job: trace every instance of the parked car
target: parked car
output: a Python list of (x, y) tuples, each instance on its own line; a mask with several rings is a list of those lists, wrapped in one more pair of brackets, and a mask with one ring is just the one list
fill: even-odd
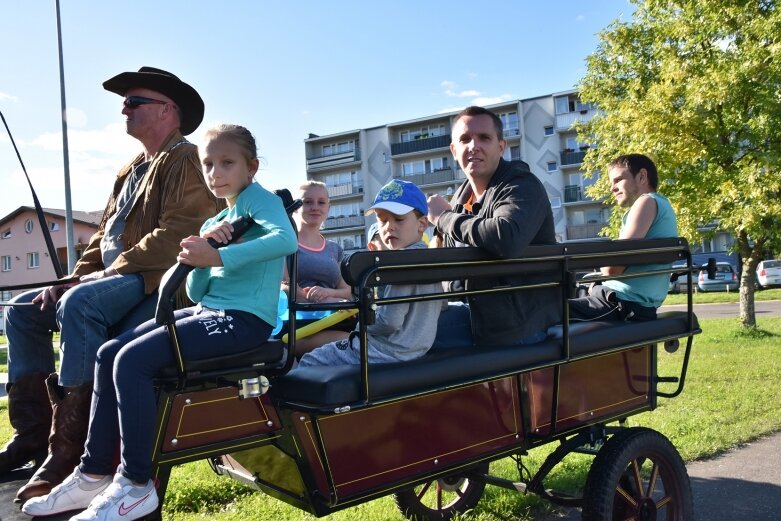
[(756, 274), (756, 284), (757, 288), (781, 285), (781, 260), (765, 260), (760, 262), (757, 267)]
[(707, 292), (712, 291), (736, 291), (739, 287), (739, 282), (737, 273), (731, 264), (724, 262), (718, 262), (716, 265), (716, 273), (713, 279), (708, 278), (706, 266), (703, 266), (699, 273), (697, 283), (699, 291)]
[[(672, 273), (668, 289), (668, 293), (679, 293), (688, 291), (688, 279), (686, 274), (679, 274), (676, 278)], [(682, 269), (686, 268), (686, 261), (681, 261), (672, 264), (673, 270), (678, 269)]]

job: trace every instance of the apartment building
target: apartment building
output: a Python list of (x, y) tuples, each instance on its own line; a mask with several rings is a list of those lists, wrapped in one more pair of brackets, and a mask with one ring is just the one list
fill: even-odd
[[(322, 231), (326, 237), (341, 244), (345, 251), (366, 248), (365, 232), (374, 217), (363, 217), (379, 188), (394, 177), (414, 182), (428, 195), (436, 193), (450, 197), (466, 177), (449, 151), (451, 127), (457, 111), (324, 136), (312, 134), (305, 141), (307, 179), (325, 182), (331, 198), (331, 209)], [(584, 178), (580, 165), (590, 143), (580, 143), (572, 126), (579, 121), (586, 121), (595, 115), (595, 108), (580, 101), (577, 91), (573, 90), (529, 99), (509, 101), (487, 107), (502, 118), (506, 142), (505, 160), (522, 159), (530, 165), (532, 171), (544, 184), (553, 209), (557, 238), (560, 242), (594, 238), (608, 221), (610, 209), (586, 195), (585, 188), (596, 180)]]

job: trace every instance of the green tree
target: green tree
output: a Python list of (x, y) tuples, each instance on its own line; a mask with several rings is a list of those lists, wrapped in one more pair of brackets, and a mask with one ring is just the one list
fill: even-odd
[[(778, 251), (781, 234), (781, 45), (781, 14), (775, 0), (631, 0), (636, 7), (630, 22), (617, 20), (600, 33), (597, 50), (587, 58), (587, 72), (579, 86), (581, 100), (597, 104), (601, 113), (579, 128), (580, 139), (597, 143), (584, 160), (583, 171), (596, 172), (617, 155), (629, 152), (645, 153), (654, 158), (660, 172), (660, 191), (669, 197), (677, 212), (681, 232), (692, 242), (701, 240), (696, 227), (713, 223), (721, 230), (734, 232), (737, 239), (735, 248), (742, 258), (740, 297), (740, 319), (743, 327), (755, 327), (754, 296), (755, 268), (767, 250)], [(589, 193), (597, 198), (608, 194), (607, 177), (603, 175)]]

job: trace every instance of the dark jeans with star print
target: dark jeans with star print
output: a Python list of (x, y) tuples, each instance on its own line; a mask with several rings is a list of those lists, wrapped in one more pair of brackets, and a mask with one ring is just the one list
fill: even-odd
[[(98, 350), (91, 407), (88, 437), (79, 468), (83, 472), (102, 475), (113, 475), (117, 440), (121, 441), (121, 464), (117, 472), (138, 483), (146, 483), (151, 477), (151, 463), (156, 415), (156, 399), (152, 377), (163, 368), (175, 365), (167, 330), (150, 320), (106, 343)], [(260, 339), (268, 339), (273, 327), (251, 313), (233, 310), (217, 311), (196, 306), (177, 311), (175, 317), (182, 354), (185, 360), (196, 360), (241, 352), (258, 346)]]

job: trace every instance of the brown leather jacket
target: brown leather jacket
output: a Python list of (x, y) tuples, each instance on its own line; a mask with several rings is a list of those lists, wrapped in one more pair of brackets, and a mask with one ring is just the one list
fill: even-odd
[[(224, 202), (214, 197), (209, 190), (203, 177), (196, 146), (186, 140), (177, 129), (169, 137), (158, 153), (154, 156), (147, 172), (138, 188), (132, 207), (127, 216), (124, 233), (125, 249), (112, 264), (119, 274), (138, 273), (144, 278), (145, 293), (150, 294), (156, 290), (165, 271), (176, 262), (176, 257), (180, 250), (180, 241), (186, 236), (197, 235), (203, 222), (217, 213), (224, 206)], [(117, 198), (133, 166), (143, 161), (143, 153), (137, 156), (120, 170), (97, 232), (91, 238), (82, 256), (77, 262), (71, 276), (79, 276), (105, 269), (102, 260), (100, 245), (108, 218), (116, 211)]]

